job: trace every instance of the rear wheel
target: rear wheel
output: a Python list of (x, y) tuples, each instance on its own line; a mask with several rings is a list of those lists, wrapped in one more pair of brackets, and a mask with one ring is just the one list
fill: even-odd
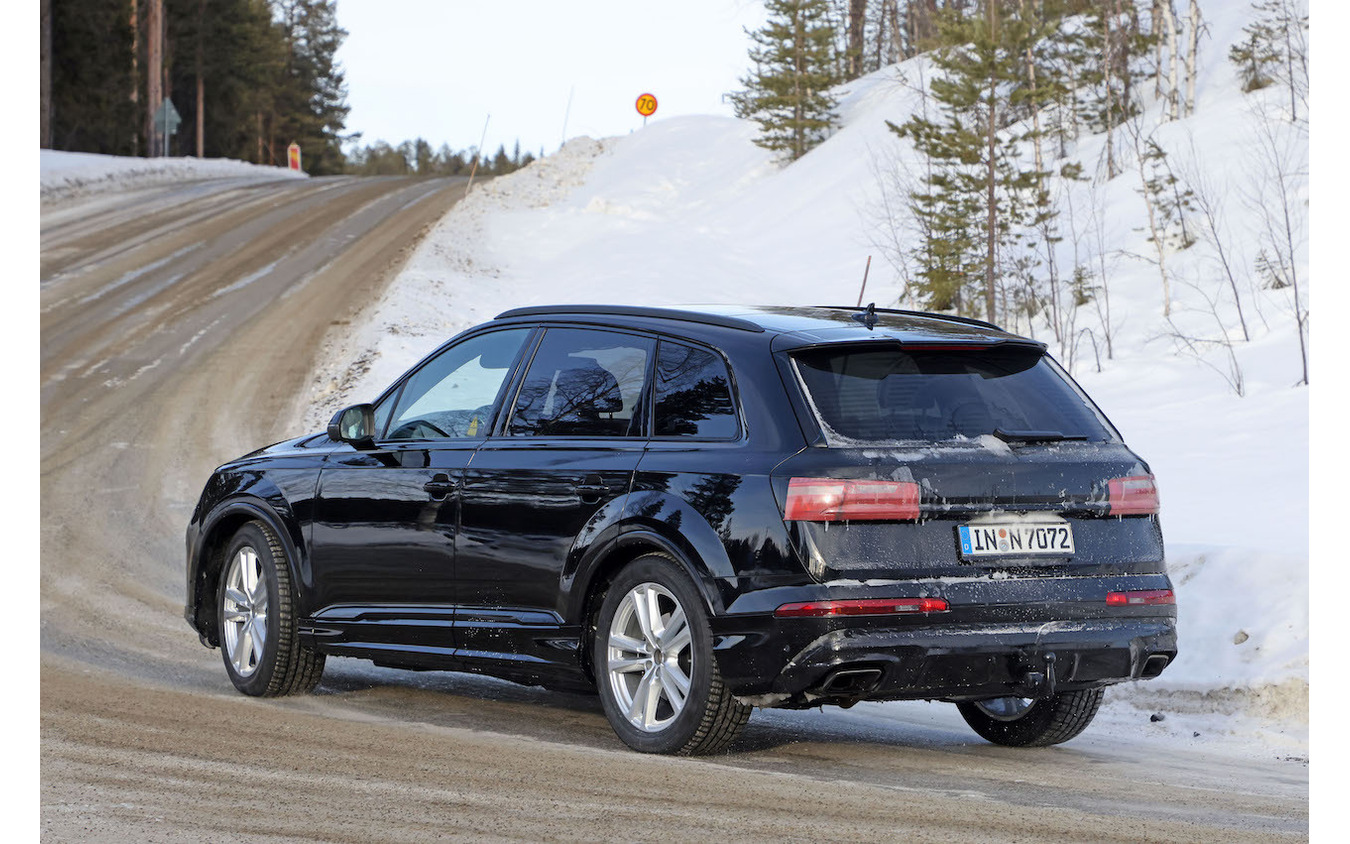
[(282, 544), (273, 530), (264, 523), (256, 521), (245, 525), (234, 535), (226, 549), (225, 567), (220, 580), (217, 604), (222, 656), (231, 681), (240, 692), (256, 696), (276, 696), (310, 691), (318, 684), (325, 662), (324, 655), (299, 645), (298, 622), (289, 569)]
[(595, 631), (593, 658), (602, 704), (614, 731), (627, 744), (638, 751), (686, 755), (712, 753), (725, 749), (748, 720), (751, 708), (736, 701), (723, 683), (712, 655), (709, 615), (691, 579), (669, 558), (651, 555), (635, 560), (614, 579), (602, 603)]
[(975, 732), (988, 741), (1005, 746), (1024, 747), (1048, 746), (1064, 742), (1079, 735), (1092, 721), (1103, 699), (1103, 690), (1098, 688), (1059, 693), (1044, 699), (1005, 697), (957, 704), (960, 713)]

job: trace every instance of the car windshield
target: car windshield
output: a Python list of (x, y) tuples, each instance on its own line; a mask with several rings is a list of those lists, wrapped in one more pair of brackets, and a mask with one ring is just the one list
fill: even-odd
[(1009, 441), (1049, 441), (1068, 439), (1103, 441), (1116, 438), (1108, 424), (1039, 348), (1021, 345), (908, 349), (898, 345), (813, 348), (793, 355), (801, 380), (831, 443), (905, 441), (940, 442), (994, 435)]

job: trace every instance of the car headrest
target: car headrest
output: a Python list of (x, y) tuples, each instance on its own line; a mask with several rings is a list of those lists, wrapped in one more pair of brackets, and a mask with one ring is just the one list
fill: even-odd
[(555, 380), (554, 419), (596, 418), (599, 413), (614, 413), (622, 410), (624, 402), (615, 376), (592, 360), (580, 366), (559, 371)]

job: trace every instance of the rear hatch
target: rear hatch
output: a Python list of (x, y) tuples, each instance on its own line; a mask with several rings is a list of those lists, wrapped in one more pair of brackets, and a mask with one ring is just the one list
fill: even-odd
[(862, 344), (830, 344), (797, 349), (790, 354), (789, 370), (823, 435), (820, 443), (785, 460), (774, 472), (774, 487), (797, 550), (815, 579), (860, 581), (984, 575), (1000, 576), (1115, 575), (1163, 572), (1163, 546), (1157, 518), (1157, 493), (1148, 467), (1124, 445), (1114, 428), (1038, 343), (1022, 341), (918, 343), (880, 340)]

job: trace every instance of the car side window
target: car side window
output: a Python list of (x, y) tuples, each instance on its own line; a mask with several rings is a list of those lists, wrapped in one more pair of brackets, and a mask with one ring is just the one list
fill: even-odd
[(493, 406), (519, 352), (531, 333), (531, 329), (523, 328), (491, 332), (467, 339), (447, 349), (410, 376), (398, 396), (387, 427), (386, 440), (455, 438), (486, 436), (491, 421)]
[(724, 359), (708, 350), (663, 340), (658, 351), (654, 432), (656, 436), (691, 436), (701, 438), (730, 439), (736, 437), (738, 430), (737, 415), (730, 388), (730, 381)]
[(655, 343), (651, 339), (617, 332), (582, 329), (548, 328), (518, 392), (507, 432), (513, 436), (553, 436), (608, 437), (643, 436), (642, 408), (648, 364)]

